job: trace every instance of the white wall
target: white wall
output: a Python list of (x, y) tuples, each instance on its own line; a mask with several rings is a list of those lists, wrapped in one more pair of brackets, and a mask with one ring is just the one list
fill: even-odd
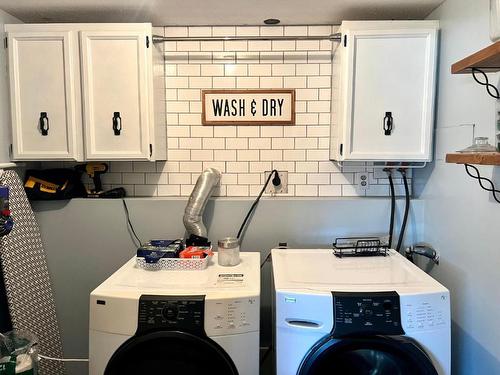
[(7, 61), (7, 55), (6, 51), (3, 47), (3, 43), (5, 35), (4, 28), (4, 24), (9, 23), (20, 23), (21, 21), (5, 12), (0, 9), (0, 37), (2, 44), (0, 47), (0, 163), (11, 161), (9, 159), (10, 131), (10, 107), (8, 86)]
[[(500, 207), (487, 192), (481, 189), (476, 181), (467, 176), (463, 166), (443, 163), (443, 153), (461, 149), (471, 144), (472, 127), (459, 125), (476, 123), (476, 135), (488, 136), (493, 142), (495, 123), (495, 110), (496, 100), (488, 96), (484, 87), (476, 84), (470, 75), (450, 75), (451, 64), (490, 44), (489, 35), (489, 0), (448, 0), (428, 17), (441, 20), (441, 41), (436, 139), (436, 163), (416, 175), (415, 190), (425, 202), (424, 239), (434, 245), (442, 254), (442, 263), (431, 273), (452, 291), (453, 344), (453, 369), (455, 374), (500, 374), (500, 325), (497, 320), (500, 315), (500, 239), (499, 235)], [(483, 176), (495, 179), (500, 188), (500, 168), (479, 167)], [(498, 76), (490, 73), (489, 78), (495, 85), (498, 81)]]

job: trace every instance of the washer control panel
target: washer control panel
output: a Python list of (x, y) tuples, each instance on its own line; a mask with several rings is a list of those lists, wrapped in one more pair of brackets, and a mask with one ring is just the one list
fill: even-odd
[(333, 296), (334, 320), (334, 326), (332, 334), (339, 337), (354, 334), (371, 334), (400, 335), (404, 334), (401, 323), (400, 304), (399, 295), (395, 292), (375, 292), (371, 293), (339, 292), (332, 292)]
[(203, 333), (204, 323), (205, 296), (169, 296), (147, 295), (142, 295), (139, 300), (138, 325), (138, 333), (155, 329), (162, 329), (179, 330), (192, 332)]
[(259, 329), (259, 299), (255, 297), (248, 297), (244, 298), (234, 298), (210, 300), (206, 300), (206, 321), (205, 328), (207, 335), (212, 336), (232, 334), (242, 333), (256, 331)]

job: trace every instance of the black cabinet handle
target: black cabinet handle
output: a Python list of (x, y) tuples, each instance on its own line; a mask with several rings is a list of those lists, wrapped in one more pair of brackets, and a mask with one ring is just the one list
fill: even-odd
[(392, 132), (393, 128), (393, 121), (392, 112), (386, 112), (385, 115), (383, 123), (384, 132), (386, 136), (390, 136)]
[(40, 113), (39, 124), (39, 128), (43, 137), (48, 135), (49, 127), (49, 118), (48, 120), (47, 112), (42, 112)]
[(122, 128), (122, 124), (120, 114), (120, 112), (114, 112), (113, 121), (113, 128), (114, 134), (115, 136), (119, 136), (121, 133)]

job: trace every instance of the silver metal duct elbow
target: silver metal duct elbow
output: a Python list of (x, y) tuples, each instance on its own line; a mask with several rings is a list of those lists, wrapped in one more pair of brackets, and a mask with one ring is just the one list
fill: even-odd
[(202, 220), (202, 216), (209, 198), (214, 188), (219, 182), (222, 174), (217, 170), (213, 168), (208, 168), (200, 175), (190, 196), (184, 213), (183, 222), (187, 232), (188, 236), (192, 234), (207, 238), (207, 230)]

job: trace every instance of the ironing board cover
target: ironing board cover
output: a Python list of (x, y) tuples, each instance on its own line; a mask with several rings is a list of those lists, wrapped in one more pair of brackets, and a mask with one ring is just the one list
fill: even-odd
[[(10, 208), (15, 224), (11, 233), (4, 237), (0, 237), (0, 258), (4, 276), (8, 302), (13, 328), (26, 330), (36, 335), (39, 341), (39, 352), (47, 356), (58, 358), (62, 358), (62, 346), (54, 301), (45, 253), (38, 225), (21, 181), (19, 177), (15, 171), (9, 170), (3, 173), (0, 180), (0, 184), (9, 186), (10, 192)], [(40, 375), (58, 375), (66, 373), (64, 363), (53, 361), (42, 360), (39, 365)]]

